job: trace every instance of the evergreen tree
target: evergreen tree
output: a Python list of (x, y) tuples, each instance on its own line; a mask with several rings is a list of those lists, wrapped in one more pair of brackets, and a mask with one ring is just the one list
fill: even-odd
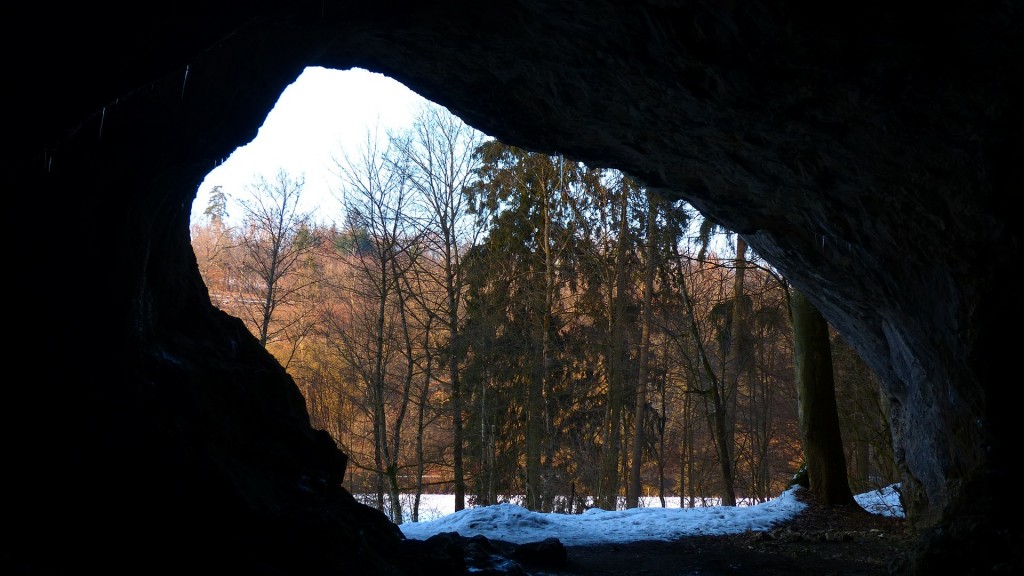
[(203, 213), (210, 220), (210, 224), (218, 228), (222, 228), (229, 214), (227, 208), (228, 200), (228, 196), (223, 190), (222, 186), (218, 185), (212, 188), (207, 206)]
[[(479, 168), (477, 185), (467, 190), (477, 213), (489, 223), (489, 234), (479, 254), (501, 256), (499, 273), (486, 278), (478, 273), (469, 280), (472, 294), (485, 294), (505, 303), (503, 328), (495, 338), (517, 338), (519, 343), (502, 349), (502, 353), (516, 356), (508, 362), (512, 370), (491, 380), (505, 378), (504, 385), (512, 385), (521, 399), (519, 418), (525, 466), (521, 478), (527, 508), (535, 510), (550, 510), (553, 504), (552, 470), (554, 457), (552, 427), (559, 416), (551, 399), (560, 382), (561, 330), (565, 320), (559, 296), (567, 279), (563, 271), (571, 268), (575, 224), (566, 197), (585, 171), (578, 163), (566, 162), (560, 157), (531, 152), (491, 140), (478, 148)], [(471, 343), (466, 353), (473, 353), (475, 348)], [(493, 360), (494, 350), (487, 353)]]

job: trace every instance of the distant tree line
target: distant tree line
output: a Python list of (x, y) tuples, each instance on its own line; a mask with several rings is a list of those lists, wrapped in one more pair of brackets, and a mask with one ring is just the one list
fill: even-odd
[[(298, 208), (304, 180), (280, 171), (272, 179), (257, 178), (248, 189), (240, 225), (229, 225), (227, 192), (215, 187), (203, 218), (191, 227), (196, 259), (214, 305), (239, 318), (289, 372), (304, 395), (313, 425), (329, 432), (350, 460), (346, 487), (399, 521), (419, 516), (419, 495), (430, 492), (454, 493), (457, 509), (518, 499), (531, 510), (577, 513), (594, 506), (609, 509), (640, 506), (642, 496), (681, 496), (685, 506), (700, 506), (704, 497), (730, 504), (764, 501), (780, 494), (805, 462), (806, 430), (801, 430), (790, 286), (736, 236), (713, 228), (685, 203), (666, 198), (616, 170), (596, 168), (553, 154), (529, 152), (483, 136), (438, 106), (424, 106), (411, 129), (379, 138), (370, 134), (360, 154), (337, 160), (337, 193), (344, 207), (335, 224), (321, 224)], [(825, 332), (842, 439), (841, 462), (853, 490), (869, 490), (895, 480), (887, 415), (875, 377), (833, 330)]]

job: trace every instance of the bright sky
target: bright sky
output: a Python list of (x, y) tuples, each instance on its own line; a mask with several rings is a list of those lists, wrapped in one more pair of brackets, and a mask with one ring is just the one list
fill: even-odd
[[(481, 535), (490, 539), (520, 544), (556, 537), (565, 546), (672, 540), (687, 536), (736, 534), (748, 531), (765, 531), (799, 513), (806, 506), (796, 498), (795, 491), (800, 488), (792, 488), (768, 502), (752, 506), (689, 508), (678, 508), (678, 498), (674, 499), (675, 507), (661, 508), (658, 499), (645, 499), (645, 507), (626, 510), (608, 511), (593, 508), (581, 514), (533, 513), (518, 505), (506, 504), (470, 508), (457, 512), (442, 508), (453, 501), (450, 496), (427, 500), (425, 506), (435, 513), (432, 519), (414, 523), (405, 522), (399, 527), (408, 539), (424, 540), (443, 532), (456, 532), (465, 537)], [(903, 510), (899, 498), (898, 483), (885, 488), (854, 496), (858, 503), (869, 512), (881, 515), (903, 517)]]
[[(294, 176), (305, 175), (305, 186), (302, 194), (308, 208), (321, 207), (317, 219), (334, 220), (340, 208), (332, 192), (337, 187), (334, 183), (335, 162), (331, 158), (342, 158), (345, 150), (355, 153), (365, 143), (367, 132), (379, 127), (382, 135), (386, 129), (410, 127), (416, 107), (427, 101), (400, 83), (385, 76), (360, 69), (339, 71), (310, 66), (282, 94), (253, 141), (237, 149), (225, 162), (209, 173), (200, 186), (193, 204), (192, 219), (200, 217), (208, 205), (210, 192), (217, 184), (235, 201), (249, 197), (246, 189), (260, 173), (270, 180), (281, 167)], [(228, 206), (229, 218), (240, 218), (241, 209), (233, 203)]]

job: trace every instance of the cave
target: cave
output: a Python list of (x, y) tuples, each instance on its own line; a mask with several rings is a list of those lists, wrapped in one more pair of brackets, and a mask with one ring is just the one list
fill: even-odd
[(444, 558), (404, 545), (397, 528), (375, 511), (357, 504), (341, 486), (347, 460), (326, 433), (313, 428), (294, 382), (237, 320), (212, 307), (189, 244), (190, 206), (205, 175), (253, 135), (279, 96), (305, 67), (363, 68), (389, 76), (506, 143), (624, 171), (737, 233), (814, 303), (879, 376), (890, 413), (907, 517), (920, 535), (909, 573), (989, 574), (1020, 568), (1024, 551), (1013, 467), (1021, 455), (1016, 413), (1016, 325), (1021, 322), (1019, 217), (1024, 189), (1024, 6), (1013, 0), (943, 3), (615, 0), (296, 2), (230, 0), (162, 5), (19, 5), (9, 17), (12, 29), (13, 153), (17, 256), (11, 276), (30, 283), (27, 310), (15, 311), (15, 360), (30, 360), (8, 380), (5, 425), (6, 559), (17, 573), (156, 573), (204, 570), (269, 574), (415, 574), (433, 557), (438, 573), (458, 573)]

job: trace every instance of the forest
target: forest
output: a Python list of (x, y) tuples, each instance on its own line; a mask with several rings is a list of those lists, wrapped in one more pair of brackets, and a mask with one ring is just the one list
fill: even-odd
[[(536, 511), (579, 513), (590, 507), (613, 509), (638, 506), (641, 497), (681, 497), (685, 506), (763, 502), (781, 493), (805, 463), (792, 309), (797, 293), (738, 236), (715, 225), (682, 201), (672, 201), (617, 170), (588, 166), (561, 156), (518, 149), (482, 135), (437, 105), (423, 106), (411, 128), (368, 139), (361, 153), (336, 162), (341, 214), (325, 215), (301, 210), (303, 177), (285, 172), (258, 178), (237, 199), (241, 214), (229, 214), (229, 192), (214, 187), (202, 218), (192, 223), (191, 236), (197, 263), (214, 305), (240, 320), (289, 373), (304, 397), (313, 426), (328, 432), (349, 459), (344, 487), (397, 522), (417, 517), (420, 494), (454, 494), (456, 509), (512, 501)], [(827, 330), (827, 344), (848, 482), (857, 493), (897, 481), (885, 403), (874, 375), (835, 330)]]

